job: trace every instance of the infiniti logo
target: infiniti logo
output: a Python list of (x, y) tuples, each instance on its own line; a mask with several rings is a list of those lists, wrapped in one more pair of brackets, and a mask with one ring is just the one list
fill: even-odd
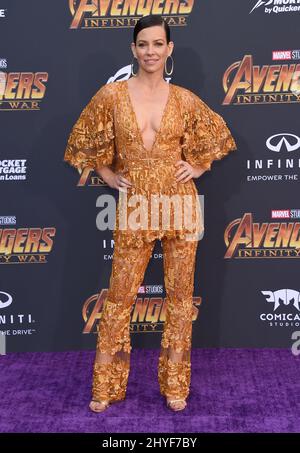
[(297, 135), (286, 133), (282, 133), (271, 136), (268, 139), (266, 142), (266, 145), (271, 151), (280, 152), (284, 146), (284, 145), (288, 152), (293, 151), (294, 151), (300, 148), (300, 139)]
[[(12, 302), (12, 296), (6, 292), (0, 291), (0, 309), (8, 307)], [(8, 297), (3, 297), (3, 295), (7, 296)], [(4, 298), (4, 302), (2, 301)]]

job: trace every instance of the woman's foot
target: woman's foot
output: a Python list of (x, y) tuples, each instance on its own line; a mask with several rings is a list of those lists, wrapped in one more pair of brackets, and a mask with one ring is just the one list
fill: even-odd
[(174, 411), (184, 410), (187, 405), (186, 400), (184, 399), (171, 399), (167, 398), (167, 407), (171, 408)]
[(109, 401), (98, 401), (92, 400), (90, 403), (89, 408), (94, 412), (98, 412), (96, 413), (102, 412), (110, 406), (110, 405)]

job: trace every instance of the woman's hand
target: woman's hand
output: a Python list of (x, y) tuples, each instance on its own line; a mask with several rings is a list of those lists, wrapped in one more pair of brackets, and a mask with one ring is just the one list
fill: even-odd
[(104, 181), (109, 187), (114, 188), (122, 192), (126, 192), (128, 188), (133, 186), (133, 184), (119, 173), (114, 173), (109, 167), (105, 166), (103, 167), (99, 168), (98, 167), (97, 172)]
[(176, 162), (175, 166), (179, 168), (175, 174), (177, 182), (181, 182), (184, 183), (191, 179), (192, 178), (197, 178), (201, 176), (201, 175), (207, 170), (201, 167), (194, 167), (190, 165), (187, 161), (180, 160)]

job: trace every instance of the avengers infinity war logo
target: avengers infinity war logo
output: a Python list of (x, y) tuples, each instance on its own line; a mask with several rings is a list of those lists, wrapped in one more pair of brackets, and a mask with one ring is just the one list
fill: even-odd
[[(135, 333), (150, 332), (163, 332), (163, 324), (166, 318), (166, 299), (162, 297), (156, 297), (137, 297), (132, 307), (130, 323), (130, 331)], [(97, 332), (96, 324), (101, 318), (103, 306), (107, 295), (108, 290), (106, 289), (88, 298), (82, 307), (82, 314), (85, 324), (83, 331), (83, 333), (88, 333)], [(193, 297), (193, 315), (192, 320), (195, 321), (198, 317), (198, 307), (201, 303), (201, 297)]]
[(69, 0), (69, 8), (73, 18), (70, 27), (72, 29), (109, 28), (111, 27), (116, 28), (133, 27), (139, 18), (146, 15), (154, 14), (165, 15), (169, 25), (175, 25), (182, 26), (186, 25), (186, 16), (192, 12), (194, 4), (194, 0), (178, 0), (174, 1), (164, 0), (95, 0)]
[(225, 72), (223, 78), (223, 88), (226, 94), (222, 105), (236, 104), (234, 105), (249, 104), (286, 103), (291, 103), (300, 102), (300, 64), (291, 63), (259, 66), (253, 64), (253, 55), (245, 55), (242, 60), (232, 63)]
[(53, 239), (56, 233), (56, 228), (52, 227), (47, 227), (45, 228), (0, 228), (0, 264), (43, 264), (47, 262), (47, 257), (53, 248)]
[(48, 73), (44, 72), (14, 72), (8, 73), (4, 72), (0, 72), (0, 110), (39, 110), (41, 101), (44, 99), (46, 88), (45, 84), (48, 79)]
[(245, 259), (262, 258), (300, 258), (300, 222), (264, 222), (262, 223), (254, 222), (252, 213), (245, 213), (242, 218), (238, 218), (229, 223), (224, 234), (224, 238), (227, 249), (224, 258), (241, 258)]

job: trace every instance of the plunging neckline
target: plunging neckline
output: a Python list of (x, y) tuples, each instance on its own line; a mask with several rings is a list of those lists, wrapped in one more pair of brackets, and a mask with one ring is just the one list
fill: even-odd
[(164, 107), (159, 127), (155, 135), (154, 141), (151, 148), (147, 149), (144, 143), (141, 129), (138, 122), (137, 117), (133, 104), (131, 100), (128, 83), (128, 80), (125, 80), (125, 85), (130, 107), (132, 111), (136, 127), (140, 141), (140, 142), (144, 149), (147, 153), (151, 154), (153, 150), (157, 143), (157, 141), (161, 132), (162, 128), (165, 118), (167, 110), (171, 97), (171, 91), (172, 85), (170, 82), (168, 83), (169, 87), (169, 90), (167, 100)]

